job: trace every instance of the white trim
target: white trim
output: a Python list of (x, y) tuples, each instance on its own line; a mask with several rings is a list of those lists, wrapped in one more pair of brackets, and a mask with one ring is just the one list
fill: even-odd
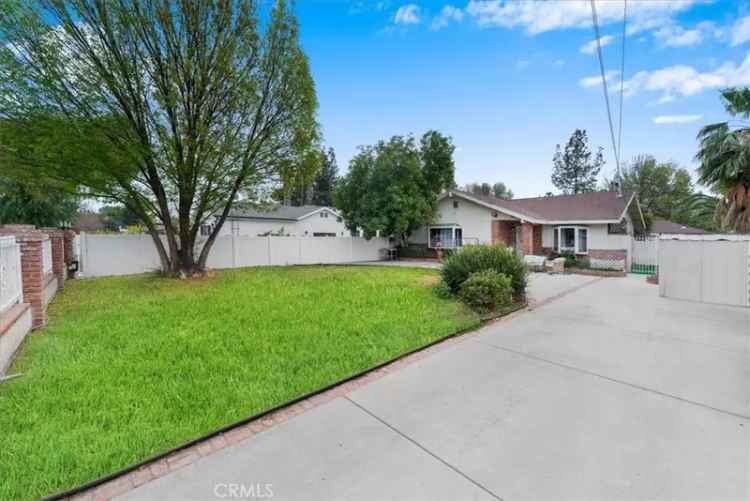
[[(463, 247), (463, 229), (460, 225), (454, 224), (439, 224), (435, 225), (429, 225), (427, 228), (427, 247), (431, 249), (437, 248), (432, 245), (431, 231), (432, 229), (445, 230), (451, 230), (451, 241), (452, 245), (448, 247), (444, 246), (440, 248), (447, 249), (453, 249)], [(461, 245), (456, 245), (456, 230), (461, 230)]]

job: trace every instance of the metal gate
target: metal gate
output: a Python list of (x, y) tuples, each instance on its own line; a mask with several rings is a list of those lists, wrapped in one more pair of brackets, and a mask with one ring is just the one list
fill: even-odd
[(631, 273), (654, 275), (658, 273), (659, 239), (655, 236), (634, 236), (631, 241)]

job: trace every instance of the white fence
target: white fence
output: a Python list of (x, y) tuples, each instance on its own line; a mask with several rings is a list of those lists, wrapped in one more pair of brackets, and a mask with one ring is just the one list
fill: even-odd
[[(356, 237), (254, 237), (233, 235), (218, 237), (208, 258), (208, 266), (215, 269), (277, 265), (324, 264), (339, 264), (379, 260), (383, 258), (382, 250), (388, 247), (388, 240), (384, 238), (365, 239)], [(80, 276), (89, 277), (136, 274), (160, 269), (160, 262), (154, 243), (149, 235), (103, 235), (81, 233), (80, 238)]]
[(750, 237), (734, 235), (671, 235), (661, 237), (659, 244), (659, 287), (661, 296), (679, 299), (746, 307), (750, 306)]
[(53, 269), (52, 248), (51, 241), (48, 236), (46, 239), (42, 241), (43, 272), (44, 276), (53, 273)]
[(21, 259), (20, 245), (16, 243), (15, 237), (11, 236), (0, 237), (0, 313), (2, 313), (12, 306), (22, 301), (22, 282)]

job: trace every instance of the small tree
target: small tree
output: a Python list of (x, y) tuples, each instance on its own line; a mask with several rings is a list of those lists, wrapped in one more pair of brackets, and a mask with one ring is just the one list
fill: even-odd
[[(0, 50), (0, 117), (12, 132), (0, 153), (9, 163), (86, 188), (89, 195), (121, 203), (136, 213), (151, 235), (164, 271), (186, 275), (203, 271), (211, 248), (239, 194), (279, 176), (306, 149), (305, 138), (314, 137), (317, 101), (307, 59), (299, 44), (298, 23), (284, 0), (276, 0), (263, 31), (253, 0), (166, 2), (92, 2), (85, 0), (48, 0), (44, 2), (5, 2), (0, 5), (0, 28), (4, 42)], [(205, 242), (198, 242), (199, 229), (208, 220), (217, 222)]]
[(452, 158), (453, 147), (451, 139), (431, 130), (423, 136), (418, 148), (413, 137), (394, 136), (387, 142), (380, 141), (376, 146), (362, 147), (350, 163), (349, 172), (338, 181), (334, 196), (336, 206), (342, 213), (350, 229), (362, 229), (366, 237), (371, 237), (379, 231), (384, 234), (397, 236), (404, 240), (416, 229), (429, 223), (434, 215), (438, 195), (445, 189), (453, 186), (454, 166)]
[(603, 150), (600, 146), (594, 155), (590, 150), (586, 130), (576, 129), (562, 151), (559, 143), (556, 147), (556, 152), (553, 158), (554, 168), (552, 176), (552, 184), (566, 194), (573, 194), (594, 191), (596, 187), (598, 174), (605, 162), (603, 158)]
[(334, 206), (333, 195), (338, 176), (338, 170), (336, 158), (333, 148), (329, 148), (323, 155), (322, 160), (322, 165), (313, 182), (311, 200), (313, 205), (326, 206)]

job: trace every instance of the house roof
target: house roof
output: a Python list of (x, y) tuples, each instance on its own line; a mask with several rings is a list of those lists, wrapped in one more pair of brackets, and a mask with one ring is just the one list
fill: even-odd
[(237, 208), (230, 211), (227, 219), (263, 219), (278, 220), (297, 221), (305, 218), (324, 209), (325, 209), (339, 216), (336, 210), (329, 207), (308, 205), (304, 206), (289, 206), (278, 205), (262, 209), (246, 208)]
[(651, 228), (651, 233), (658, 234), (707, 234), (705, 230), (684, 225), (663, 219), (654, 219)]
[(452, 190), (448, 195), (454, 194), (464, 198), (476, 200), (493, 207), (512, 216), (540, 223), (567, 222), (620, 221), (634, 197), (633, 193), (625, 193), (621, 196), (614, 192), (594, 192), (575, 194), (516, 199), (503, 199), (492, 196), (474, 194), (456, 190)]

